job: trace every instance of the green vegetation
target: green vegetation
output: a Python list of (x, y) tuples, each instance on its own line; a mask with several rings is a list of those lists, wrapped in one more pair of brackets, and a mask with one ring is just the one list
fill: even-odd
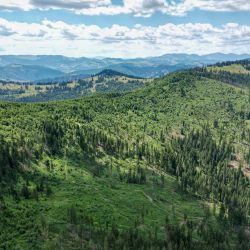
[(196, 71), (199, 75), (227, 83), (243, 88), (250, 87), (250, 60), (244, 60), (240, 61), (232, 62), (227, 62), (219, 63), (215, 65), (209, 67), (201, 68), (197, 68)]
[(250, 123), (250, 101), (248, 89), (241, 88), (201, 76), (201, 71), (194, 70), (171, 74), (153, 82), (144, 88), (128, 93), (97, 94), (80, 99), (36, 104), (0, 103), (0, 181), (1, 185), (0, 208), (0, 248), (5, 249), (209, 249), (248, 249), (248, 243), (250, 182), (247, 173), (249, 167)]
[(146, 79), (138, 78), (120, 73), (115, 71), (110, 70), (106, 70), (92, 77), (81, 79), (76, 81), (72, 81), (59, 83), (55, 82), (43, 83), (35, 83), (37, 84), (29, 83), (5, 82), (0, 82), (0, 100), (16, 102), (42, 102), (54, 100), (60, 100), (77, 98), (95, 93), (105, 93), (120, 92), (131, 91), (139, 88), (144, 86), (152, 80)]
[(210, 70), (213, 71), (225, 71), (236, 74), (250, 74), (250, 60), (244, 60), (240, 61), (232, 62), (227, 62), (219, 63), (214, 66), (209, 67)]

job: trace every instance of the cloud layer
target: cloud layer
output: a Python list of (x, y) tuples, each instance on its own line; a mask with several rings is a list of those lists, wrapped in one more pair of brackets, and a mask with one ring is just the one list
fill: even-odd
[(211, 24), (191, 23), (177, 25), (170, 23), (156, 27), (136, 25), (131, 28), (125, 26), (115, 25), (110, 27), (102, 28), (96, 25), (92, 25), (88, 26), (83, 24), (77, 25), (68, 24), (62, 21), (56, 22), (45, 20), (40, 23), (33, 23), (11, 22), (0, 18), (0, 43), (6, 54), (62, 54), (72, 56), (105, 56), (128, 57), (160, 55), (166, 53), (180, 52), (205, 54), (219, 51), (226, 52), (246, 53), (250, 51), (250, 26), (229, 23), (219, 27), (212, 26)]
[(130, 14), (137, 16), (142, 16), (147, 17), (156, 12), (161, 12), (170, 15), (183, 15), (190, 11), (197, 9), (209, 11), (250, 11), (250, 2), (245, 0), (184, 0), (180, 1), (156, 0), (123, 0), (122, 5), (114, 5), (111, 0), (37, 0), (1, 0), (0, 5), (0, 9), (15, 10), (13, 9), (30, 10), (38, 8), (41, 9), (67, 9), (75, 12), (79, 14), (92, 15), (107, 15)]

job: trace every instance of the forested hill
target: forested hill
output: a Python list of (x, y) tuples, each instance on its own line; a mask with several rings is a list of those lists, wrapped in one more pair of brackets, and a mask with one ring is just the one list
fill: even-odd
[[(127, 75), (120, 72), (109, 69), (102, 71), (95, 75), (86, 78), (65, 82), (27, 83), (13, 82), (0, 81), (0, 100), (15, 102), (43, 102), (78, 98), (96, 93), (121, 93), (135, 90), (146, 86), (154, 80), (152, 79), (139, 78), (131, 75)], [(250, 71), (249, 69), (250, 65), (249, 60), (240, 60), (242, 61), (226, 62), (220, 63), (206, 67), (187, 70), (188, 74), (195, 74), (198, 76), (216, 80), (227, 83), (242, 88), (248, 88), (250, 85)]]
[(250, 59), (246, 59), (246, 60), (235, 61), (231, 61), (220, 63), (215, 64), (208, 67), (201, 68), (197, 68), (196, 71), (200, 75), (209, 78), (217, 80), (231, 84), (239, 87), (248, 88), (250, 87)]
[(249, 210), (250, 184), (249, 175), (250, 153), (250, 96), (247, 88), (241, 88), (220, 81), (207, 78), (194, 70), (170, 74), (136, 91), (125, 93), (97, 94), (74, 100), (32, 104), (0, 103), (0, 180), (1, 184), (0, 207), (0, 249), (101, 249), (226, 249), (249, 249)]
[(242, 74), (250, 74), (250, 57), (249, 59), (234, 61), (228, 61), (215, 64), (216, 65), (209, 66), (210, 69), (212, 69), (212, 71), (227, 71), (231, 73)]
[(140, 79), (144, 79), (142, 78), (131, 75), (128, 75), (111, 69), (106, 69), (104, 70), (103, 70), (95, 75), (95, 76), (108, 77), (124, 77), (129, 78)]
[(85, 78), (77, 80), (66, 82), (57, 82), (37, 83), (3, 82), (5, 81), (0, 82), (0, 100), (16, 102), (42, 102), (60, 100), (79, 98), (88, 95), (95, 93), (112, 93), (114, 92), (119, 93), (128, 91), (132, 91), (139, 88), (144, 87), (147, 83), (151, 83), (152, 79), (146, 79), (128, 75), (116, 71), (110, 70), (104, 70), (97, 74), (90, 77)]

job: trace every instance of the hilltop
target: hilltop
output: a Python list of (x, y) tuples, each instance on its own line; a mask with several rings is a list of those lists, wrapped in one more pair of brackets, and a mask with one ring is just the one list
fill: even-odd
[(95, 76), (106, 77), (117, 77), (121, 76), (119, 77), (133, 78), (138, 79), (142, 79), (141, 77), (137, 77), (132, 75), (128, 75), (111, 69), (106, 69), (104, 70), (103, 70), (95, 75)]
[(247, 60), (242, 60), (233, 62), (231, 61), (220, 63), (206, 67), (200, 68), (196, 68), (195, 72), (201, 76), (221, 81), (243, 88), (248, 88), (250, 85), (250, 76), (249, 78), (250, 72), (249, 68), (250, 66), (250, 59), (245, 59)]
[(219, 71), (229, 72), (233, 74), (250, 74), (250, 57), (249, 59), (236, 61), (231, 61), (220, 63), (215, 64), (214, 66), (210, 66), (209, 69), (214, 72)]

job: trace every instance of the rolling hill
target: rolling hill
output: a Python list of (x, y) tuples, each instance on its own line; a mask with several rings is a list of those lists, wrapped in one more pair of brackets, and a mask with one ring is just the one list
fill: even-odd
[(249, 71), (250, 65), (250, 59), (245, 59), (247, 60), (242, 60), (233, 62), (231, 61), (220, 63), (215, 64), (208, 67), (198, 68), (196, 68), (196, 73), (202, 76), (218, 80), (243, 88), (249, 88), (250, 84), (250, 69)]
[(61, 100), (78, 98), (83, 96), (90, 95), (94, 93), (119, 93), (127, 91), (131, 91), (143, 87), (152, 81), (151, 79), (146, 79), (140, 78), (133, 76), (128, 75), (112, 70), (106, 70), (101, 71), (97, 74), (90, 77), (85, 78), (61, 83), (54, 82), (46, 83), (36, 83), (4, 82), (0, 83), (0, 100), (20, 102), (40, 102), (56, 100)]
[(221, 71), (228, 72), (234, 74), (250, 74), (250, 59), (245, 59), (247, 60), (232, 61), (234, 62), (230, 61), (222, 63), (217, 63), (216, 65), (212, 66), (209, 67), (210, 70), (215, 72), (217, 71)]
[[(250, 181), (247, 172), (249, 168), (250, 156), (249, 146), (250, 142), (250, 102), (248, 89), (229, 84), (218, 79), (211, 79), (200, 74), (204, 71), (188, 70), (183, 72), (173, 73), (149, 83), (144, 87), (131, 92), (102, 94), (94, 94), (80, 99), (45, 103), (0, 103), (0, 186), (1, 190), (0, 203), (0, 248), (11, 249), (18, 247), (22, 249), (211, 249), (248, 249)], [(104, 72), (106, 77), (113, 77), (114, 71)]]

